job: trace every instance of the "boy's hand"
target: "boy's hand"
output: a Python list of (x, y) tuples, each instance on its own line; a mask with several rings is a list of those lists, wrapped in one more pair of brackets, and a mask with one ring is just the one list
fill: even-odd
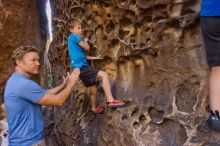
[(84, 38), (83, 40), (84, 42), (88, 42), (90, 40), (88, 38)]
[(96, 58), (97, 60), (101, 60), (105, 58), (100, 55), (99, 54)]

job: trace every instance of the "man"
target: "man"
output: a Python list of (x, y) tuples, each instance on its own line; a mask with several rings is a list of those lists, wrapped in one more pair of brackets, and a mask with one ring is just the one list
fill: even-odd
[(202, 2), (201, 17), (201, 24), (202, 32), (204, 40), (208, 65), (209, 65), (211, 70), (210, 74), (209, 83), (209, 87), (210, 107), (210, 112), (208, 120), (208, 124), (209, 128), (214, 129), (212, 130), (220, 131), (220, 119), (219, 115), (220, 107), (220, 16), (220, 1), (218, 0), (203, 0)]
[(40, 67), (39, 58), (39, 54), (38, 49), (32, 46), (21, 46), (14, 51), (12, 57), (15, 67), (15, 71), (12, 75), (7, 82), (4, 95), (4, 99), (6, 108), (7, 118), (9, 126), (9, 146), (43, 146), (45, 145), (43, 132), (44, 128), (44, 121), (42, 112), (41, 105), (61, 106), (70, 95), (72, 91), (73, 87), (77, 81), (80, 73), (79, 69), (75, 69), (63, 82), (62, 84), (54, 88), (47, 90), (45, 90), (36, 83), (31, 78), (39, 74)]

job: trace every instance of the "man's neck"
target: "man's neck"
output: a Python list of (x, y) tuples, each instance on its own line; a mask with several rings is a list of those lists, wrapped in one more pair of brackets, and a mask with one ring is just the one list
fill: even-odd
[(24, 71), (17, 67), (15, 69), (15, 73), (20, 73), (24, 75), (28, 78), (31, 78), (32, 76), (32, 75)]

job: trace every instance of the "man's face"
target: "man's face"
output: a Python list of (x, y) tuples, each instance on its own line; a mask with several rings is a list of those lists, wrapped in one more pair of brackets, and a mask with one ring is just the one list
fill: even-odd
[(38, 53), (36, 52), (29, 52), (25, 54), (21, 60), (17, 60), (16, 63), (17, 61), (17, 68), (18, 66), (21, 71), (22, 69), (22, 72), (29, 76), (36, 75), (38, 75), (40, 70), (40, 64), (39, 60), (40, 58)]
[(70, 28), (70, 32), (73, 33), (74, 33), (82, 37), (83, 33), (83, 29), (81, 24), (80, 23), (76, 23), (76, 25), (72, 28)]

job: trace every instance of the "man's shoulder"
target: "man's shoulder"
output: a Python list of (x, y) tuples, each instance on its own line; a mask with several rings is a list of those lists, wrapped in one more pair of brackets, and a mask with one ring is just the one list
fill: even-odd
[(36, 82), (28, 78), (23, 75), (19, 74), (15, 75), (17, 74), (13, 74), (9, 79), (7, 82), (6, 88), (10, 88), (10, 89), (12, 88), (16, 88), (18, 90), (24, 90), (29, 88), (38, 83), (36, 83)]
[(29, 83), (29, 81), (21, 76), (19, 75), (13, 74), (9, 79), (7, 82), (5, 89), (4, 96), (5, 97), (14, 95), (12, 96), (15, 96), (26, 90), (27, 90)]
[(20, 74), (13, 73), (15, 74), (11, 74), (13, 75), (9, 78), (8, 83), (12, 83), (17, 82), (18, 85), (28, 82), (30, 82), (30, 78), (29, 80), (27, 77), (24, 76), (26, 75)]

